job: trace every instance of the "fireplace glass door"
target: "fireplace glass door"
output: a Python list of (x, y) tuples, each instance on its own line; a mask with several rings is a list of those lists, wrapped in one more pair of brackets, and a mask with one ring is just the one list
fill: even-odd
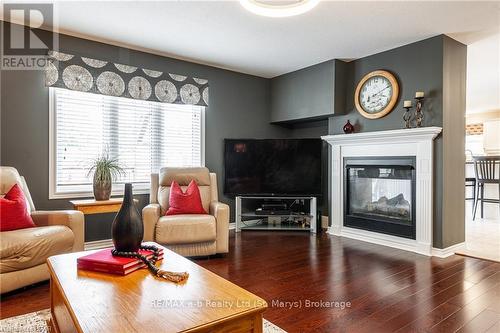
[(346, 187), (345, 198), (344, 224), (348, 226), (410, 238), (414, 238), (415, 228), (415, 161), (413, 157), (403, 158), (378, 158), (354, 158), (345, 160), (345, 183)]

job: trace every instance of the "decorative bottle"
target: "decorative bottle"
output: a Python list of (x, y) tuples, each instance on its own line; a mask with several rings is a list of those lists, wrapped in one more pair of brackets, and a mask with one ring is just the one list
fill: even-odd
[(350, 122), (348, 119), (347, 122), (343, 127), (343, 129), (344, 133), (349, 134), (354, 132), (354, 127)]
[(135, 206), (132, 191), (132, 184), (128, 183), (125, 186), (125, 191), (122, 205), (119, 211), (115, 217), (112, 224), (112, 239), (116, 250), (120, 252), (137, 252), (143, 239), (144, 231), (143, 223), (140, 214)]

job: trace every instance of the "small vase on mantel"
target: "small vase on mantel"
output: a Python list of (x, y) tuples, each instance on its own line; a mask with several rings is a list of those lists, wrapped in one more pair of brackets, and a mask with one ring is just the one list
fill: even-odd
[(125, 186), (125, 191), (122, 205), (112, 224), (112, 239), (116, 250), (120, 252), (137, 252), (143, 239), (144, 231), (143, 223), (140, 215), (134, 203), (132, 191), (132, 184), (128, 183)]
[(347, 120), (347, 123), (343, 126), (343, 130), (345, 134), (350, 134), (354, 132), (354, 127), (350, 122), (350, 120)]

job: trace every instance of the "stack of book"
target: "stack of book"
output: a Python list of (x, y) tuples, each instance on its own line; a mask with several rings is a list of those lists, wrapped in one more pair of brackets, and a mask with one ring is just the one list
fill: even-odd
[[(136, 258), (130, 258), (115, 256), (112, 255), (110, 247), (79, 258), (77, 260), (77, 267), (78, 269), (102, 272), (120, 275), (125, 275), (147, 266), (140, 260)], [(149, 259), (152, 259), (153, 255), (152, 251), (139, 249), (139, 253), (145, 256)], [(160, 248), (160, 252), (158, 260), (163, 260), (163, 249)]]

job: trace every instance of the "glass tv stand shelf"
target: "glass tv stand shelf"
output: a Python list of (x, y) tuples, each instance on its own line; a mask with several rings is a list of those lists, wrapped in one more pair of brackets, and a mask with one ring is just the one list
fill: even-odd
[[(277, 230), (308, 231), (316, 234), (317, 224), (317, 208), (316, 197), (306, 196), (284, 196), (280, 197), (274, 196), (237, 196), (235, 207), (236, 233), (245, 230)], [(259, 211), (263, 204), (271, 205), (276, 204), (286, 205), (286, 209), (271, 211), (273, 210)]]

